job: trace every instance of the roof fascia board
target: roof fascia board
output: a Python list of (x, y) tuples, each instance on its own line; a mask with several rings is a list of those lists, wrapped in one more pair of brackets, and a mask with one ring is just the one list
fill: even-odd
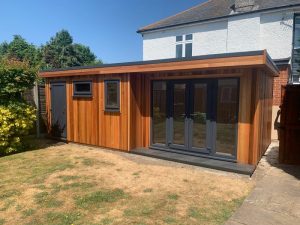
[(217, 55), (215, 55), (219, 57), (197, 58), (193, 60), (179, 61), (164, 61), (160, 63), (155, 62), (144, 64), (125, 64), (117, 66), (111, 66), (91, 68), (86, 69), (80, 68), (67, 70), (53, 71), (48, 71), (40, 72), (39, 76), (46, 78), (62, 77), (75, 76), (90, 75), (113, 74), (143, 73), (154, 72), (179, 71), (194, 70), (199, 69), (199, 70), (223, 68), (234, 68), (259, 67), (263, 66), (271, 72), (274, 76), (278, 76), (278, 69), (272, 60), (268, 55), (266, 51), (261, 51), (256, 54), (253, 52), (249, 54), (235, 55), (230, 54), (226, 57), (220, 57)]

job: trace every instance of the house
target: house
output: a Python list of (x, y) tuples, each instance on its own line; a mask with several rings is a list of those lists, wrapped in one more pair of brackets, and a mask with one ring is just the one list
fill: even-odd
[[(290, 59), (292, 55), (292, 47), (294, 14), (284, 13), (295, 10), (298, 1), (278, 1), (276, 6), (268, 1), (256, 1), (263, 5), (253, 4), (253, 1), (234, 1), (212, 0), (174, 16), (138, 30), (144, 37), (144, 61), (139, 62), (112, 64), (97, 66), (41, 71), (40, 76), (46, 79), (46, 98), (48, 121), (48, 132), (53, 136), (63, 138), (67, 141), (138, 153), (158, 155), (166, 158), (171, 154), (196, 162), (200, 161), (208, 167), (243, 172), (243, 168), (255, 168), (271, 141), (273, 97), (273, 83), (287, 82), (290, 71)], [(267, 37), (273, 37), (268, 31), (272, 33), (277, 32), (277, 38), (268, 42)], [(279, 50), (272, 48), (275, 44)]]
[[(295, 83), (299, 83), (300, 79), (299, 67), (295, 59), (299, 55), (298, 51), (300, 44), (300, 13), (300, 0), (210, 0), (185, 11), (142, 28), (138, 32), (143, 36), (143, 60), (153, 60), (171, 58), (185, 58), (195, 56), (215, 54), (261, 50), (266, 49), (280, 70), (280, 76), (274, 79), (273, 100), (273, 125), (279, 109), (281, 98), (281, 86), (287, 84), (287, 82)], [(277, 133), (273, 126), (272, 131), (272, 138), (277, 140)]]

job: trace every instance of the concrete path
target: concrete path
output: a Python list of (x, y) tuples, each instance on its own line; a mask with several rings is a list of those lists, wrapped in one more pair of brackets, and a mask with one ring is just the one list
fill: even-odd
[(256, 186), (252, 192), (248, 197), (243, 204), (229, 220), (225, 225), (295, 225), (300, 225), (300, 166), (290, 166), (278, 164), (278, 142), (273, 142), (265, 155), (259, 164), (258, 167), (253, 176), (256, 182)]

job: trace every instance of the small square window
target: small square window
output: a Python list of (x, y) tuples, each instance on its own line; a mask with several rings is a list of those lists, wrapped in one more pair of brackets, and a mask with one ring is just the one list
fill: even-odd
[(176, 42), (179, 42), (183, 41), (183, 36), (176, 36)]
[(193, 34), (189, 34), (187, 35), (186, 36), (186, 41), (193, 40)]
[(73, 96), (76, 97), (91, 97), (92, 95), (92, 81), (74, 81), (73, 84)]
[(182, 57), (183, 49), (183, 45), (181, 44), (177, 45), (176, 46), (176, 58), (182, 58), (183, 56)]
[(106, 81), (105, 82), (105, 110), (108, 111), (116, 111), (116, 112), (120, 111), (120, 81), (118, 80), (108, 80)]

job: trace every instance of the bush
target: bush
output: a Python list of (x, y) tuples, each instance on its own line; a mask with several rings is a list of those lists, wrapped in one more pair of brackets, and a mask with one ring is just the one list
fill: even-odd
[(22, 143), (24, 136), (28, 135), (29, 131), (33, 128), (36, 118), (36, 110), (32, 107), (22, 102), (10, 102), (4, 105), (0, 105), (0, 155), (11, 153), (17, 151), (22, 150), (24, 146)]
[(2, 59), (0, 61), (0, 104), (11, 100), (15, 100), (19, 101), (22, 92), (32, 89), (37, 78), (37, 68), (33, 68), (26, 62), (22, 62), (14, 60)]

